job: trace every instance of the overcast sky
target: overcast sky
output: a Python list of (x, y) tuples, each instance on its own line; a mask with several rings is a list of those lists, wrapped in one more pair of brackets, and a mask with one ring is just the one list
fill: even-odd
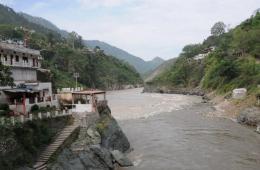
[(29, 14), (42, 17), (48, 19), (60, 28), (70, 31), (76, 31), (86, 39), (92, 40), (95, 39), (104, 41), (127, 51), (146, 60), (151, 59), (156, 56), (166, 59), (176, 57), (180, 53), (183, 46), (187, 44), (202, 42), (210, 33), (210, 29), (213, 24), (218, 21), (222, 21), (227, 24), (229, 24), (233, 27), (252, 15), (253, 11), (260, 7), (260, 0), (0, 0), (0, 2), (8, 5), (18, 11), (22, 11)]

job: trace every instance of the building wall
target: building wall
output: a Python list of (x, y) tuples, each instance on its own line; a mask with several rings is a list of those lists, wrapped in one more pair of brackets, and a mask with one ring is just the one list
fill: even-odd
[(41, 63), (38, 59), (38, 58), (32, 55), (27, 55), (26, 57), (22, 55), (12, 54), (0, 52), (0, 60), (4, 65), (18, 67), (24, 67), (35, 68), (39, 68), (41, 67)]
[(19, 82), (32, 81), (37, 81), (37, 74), (35, 69), (23, 68), (12, 67), (11, 70), (12, 74), (12, 78), (13, 77), (15, 82)]

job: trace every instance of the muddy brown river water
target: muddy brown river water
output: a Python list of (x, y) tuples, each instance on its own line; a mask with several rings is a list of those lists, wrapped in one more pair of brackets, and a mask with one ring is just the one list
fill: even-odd
[(122, 168), (124, 170), (260, 170), (260, 135), (256, 133), (250, 128), (240, 125), (228, 119), (207, 117), (207, 113), (212, 112), (212, 107), (208, 104), (201, 104), (201, 97), (169, 94), (155, 94), (141, 93), (142, 89), (127, 90), (108, 92), (108, 99), (113, 115), (119, 122), (123, 130), (129, 139), (134, 150), (129, 155), (130, 159), (134, 162), (134, 167)]

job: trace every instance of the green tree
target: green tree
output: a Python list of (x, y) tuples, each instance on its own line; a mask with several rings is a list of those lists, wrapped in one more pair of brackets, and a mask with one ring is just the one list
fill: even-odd
[(215, 23), (211, 29), (211, 34), (214, 36), (219, 36), (224, 33), (225, 33), (225, 30), (226, 26), (222, 21), (218, 21), (220, 22)]
[(10, 67), (4, 66), (0, 61), (0, 86), (14, 86), (13, 78), (11, 76), (12, 73), (11, 72), (9, 68)]

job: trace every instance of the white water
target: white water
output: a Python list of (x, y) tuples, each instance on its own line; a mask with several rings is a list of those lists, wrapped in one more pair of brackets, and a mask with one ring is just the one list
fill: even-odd
[(201, 102), (201, 97), (195, 96), (189, 96), (174, 94), (166, 94), (146, 93), (142, 93), (142, 87), (137, 89), (133, 89), (116, 91), (112, 91), (108, 92), (108, 104), (112, 111), (113, 116), (118, 120), (122, 120), (142, 118), (147, 118), (154, 115), (162, 113), (169, 112), (182, 109), (188, 107), (193, 104)]

